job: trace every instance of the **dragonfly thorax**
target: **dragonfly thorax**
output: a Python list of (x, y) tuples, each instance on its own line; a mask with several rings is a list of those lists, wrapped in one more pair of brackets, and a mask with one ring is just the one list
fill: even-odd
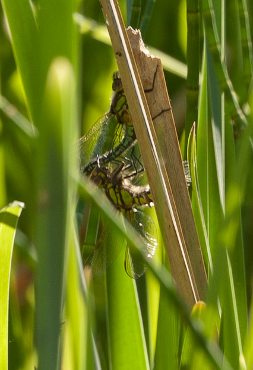
[(131, 124), (132, 126), (132, 120), (130, 115), (126, 97), (123, 88), (121, 79), (118, 71), (113, 74), (113, 79), (112, 88), (114, 92), (114, 94), (112, 98), (110, 109), (110, 113), (116, 116), (119, 123), (124, 124)]
[(117, 121), (122, 124), (130, 124), (132, 125), (131, 121), (132, 122), (125, 94), (123, 90), (119, 91), (117, 91), (113, 96), (110, 108), (110, 113), (116, 116), (117, 117)]

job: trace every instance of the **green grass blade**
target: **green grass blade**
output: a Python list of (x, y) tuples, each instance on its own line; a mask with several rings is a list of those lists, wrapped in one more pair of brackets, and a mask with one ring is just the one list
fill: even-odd
[[(240, 286), (245, 287), (242, 246), (240, 240), (240, 231), (237, 235), (237, 243), (236, 252), (228, 253), (224, 248), (228, 246), (227, 242), (221, 242), (220, 237), (222, 234), (224, 226), (224, 216), (227, 217), (227, 200), (225, 203), (225, 155), (229, 157), (231, 167), (235, 168), (235, 162), (233, 165), (233, 152), (234, 144), (231, 127), (227, 121), (225, 128), (222, 124), (225, 120), (222, 108), (219, 88), (213, 67), (208, 55), (206, 68), (207, 78), (206, 94), (201, 101), (198, 131), (198, 175), (201, 197), (213, 263), (213, 272), (210, 276), (210, 282), (209, 297), (215, 306), (215, 300), (219, 297), (221, 303), (222, 317), (222, 337), (225, 355), (235, 367), (237, 367), (242, 346), (241, 339), (245, 330), (245, 321), (239, 317), (245, 317), (246, 309), (245, 289), (238, 289), (237, 281), (241, 282)], [(226, 175), (228, 186), (230, 182), (228, 174)], [(231, 168), (227, 167), (227, 173), (231, 172)], [(235, 217), (239, 217), (238, 213)]]
[(14, 241), (18, 219), (19, 219), (21, 212), (24, 207), (24, 204), (20, 202), (14, 202), (0, 210), (0, 262), (1, 260), (0, 269), (0, 294), (1, 298), (0, 309), (0, 346), (1, 350), (0, 363), (0, 368), (3, 370), (8, 370), (8, 327), (9, 295), (10, 273), (11, 267), (11, 263)]
[(140, 0), (127, 0), (127, 25), (131, 25), (134, 28), (139, 28), (140, 21), (142, 9), (142, 1)]
[(239, 119), (242, 124), (246, 124), (246, 120), (239, 103), (237, 96), (235, 92), (230, 78), (228, 72), (227, 66), (224, 62), (224, 55), (222, 55), (221, 44), (221, 39), (219, 31), (220, 17), (216, 16), (214, 5), (212, 0), (204, 0), (202, 4), (202, 10), (204, 25), (208, 47), (211, 52), (213, 61), (214, 68), (217, 80), (218, 80), (221, 91), (225, 93), (225, 111), (229, 118), (237, 115)]
[(25, 116), (24, 116), (17, 110), (15, 106), (10, 103), (4, 96), (0, 95), (0, 109), (23, 133), (29, 137), (33, 138), (38, 134), (36, 129), (33, 125), (33, 124), (28, 121)]
[[(6, 205), (6, 193), (7, 189), (6, 188), (5, 175), (6, 175), (4, 166), (5, 162), (5, 154), (3, 145), (1, 143), (0, 148), (0, 202), (1, 208), (5, 203)], [(2, 130), (2, 122), (0, 119), (0, 130)]]
[(253, 308), (252, 301), (251, 299), (251, 304), (249, 312), (249, 316), (250, 318), (248, 330), (247, 335), (245, 342), (244, 349), (246, 366), (244, 368), (243, 366), (240, 368), (245, 369), (243, 368), (249, 369), (253, 368), (253, 319), (252, 321), (253, 313)]
[[(144, 327), (146, 338), (147, 344), (149, 341), (149, 356), (151, 364), (152, 369), (152, 364), (154, 360), (156, 347), (157, 332), (158, 314), (159, 308), (160, 292), (160, 288), (159, 284), (152, 274), (148, 270), (146, 273), (146, 290), (145, 292), (147, 296), (147, 327), (144, 323)], [(157, 261), (161, 259), (160, 254), (159, 247), (156, 252), (156, 256), (154, 257)]]
[(45, 82), (49, 66), (54, 58), (59, 56), (63, 56), (71, 62), (74, 68), (74, 72), (76, 73), (77, 63), (77, 45), (78, 47), (76, 30), (73, 24), (73, 13), (76, 9), (77, 1), (73, 0), (62, 3), (61, 1), (42, 0), (40, 3), (40, 10), (38, 13), (38, 22), (40, 27), (39, 40), (40, 45), (39, 54), (41, 68), (40, 70), (40, 74), (42, 81), (42, 89)]
[(243, 60), (244, 81), (246, 81), (248, 86), (249, 81), (252, 81), (253, 71), (253, 59), (252, 40), (252, 36), (251, 32), (252, 30), (252, 26), (250, 23), (250, 12), (247, 0), (242, 0), (238, 1), (240, 21), (241, 40)]
[(64, 58), (55, 60), (50, 69), (46, 86), (41, 119), (42, 123), (37, 148), (36, 168), (37, 170), (38, 208), (36, 238), (36, 246), (38, 251), (37, 288), (37, 334), (39, 369), (56, 369), (58, 361), (59, 337), (60, 330), (63, 293), (65, 255), (70, 225), (69, 202), (73, 200), (73, 185), (69, 180), (69, 173), (73, 171), (73, 162), (76, 158), (73, 154), (73, 144), (76, 140), (75, 135), (76, 113), (74, 76), (72, 67)]
[[(199, 171), (197, 166), (197, 162), (196, 151), (197, 153), (196, 144), (196, 132), (194, 125), (189, 135), (187, 155), (188, 161), (190, 165), (192, 184), (192, 205), (194, 216), (195, 223), (198, 231), (198, 235), (200, 240), (200, 243), (206, 267), (208, 271), (212, 273), (213, 269), (213, 265), (211, 253), (207, 231), (202, 202), (200, 194), (199, 187), (198, 175)], [(203, 91), (203, 87), (201, 90)]]
[(208, 100), (209, 98), (207, 70), (207, 62), (204, 48), (204, 56), (202, 69), (204, 78), (201, 85), (200, 97), (199, 114), (197, 132), (197, 161), (199, 189), (204, 217), (210, 245), (215, 246), (214, 240), (222, 217), (222, 213), (220, 207), (220, 199), (217, 181), (217, 174), (215, 162), (213, 142), (213, 138), (210, 119)]
[(144, 40), (145, 38), (145, 33), (148, 29), (152, 14), (154, 6), (155, 6), (156, 0), (146, 0), (145, 4), (144, 9), (142, 12), (141, 20), (140, 25), (140, 29), (142, 33), (143, 37)]
[(240, 101), (241, 105), (246, 103), (248, 98), (250, 84), (252, 79), (253, 72), (252, 53), (252, 38), (250, 32), (249, 11), (247, 1), (243, 0), (237, 1), (233, 0), (226, 4), (226, 46), (229, 51), (228, 57), (229, 67), (229, 72)]
[[(206, 359), (199, 347), (195, 343), (191, 334), (187, 328), (184, 333), (184, 337), (181, 356), (180, 367), (195, 370), (210, 369), (214, 369), (211, 363), (206, 361)], [(192, 317), (196, 319), (199, 324), (203, 329), (207, 338), (216, 338), (218, 328), (220, 319), (217, 311), (218, 310), (214, 311), (212, 306), (207, 305), (203, 302), (198, 302), (193, 308), (191, 313)]]
[[(227, 247), (230, 254), (233, 278), (235, 282), (235, 297), (238, 314), (239, 328), (241, 340), (243, 341), (245, 337), (247, 328), (247, 307), (246, 290), (244, 249), (247, 244), (246, 239), (243, 243), (242, 236), (242, 226), (241, 207), (246, 196), (245, 192), (247, 181), (251, 181), (251, 164), (252, 138), (252, 117), (251, 115), (248, 127), (246, 128), (238, 141), (236, 152), (236, 156), (233, 160), (232, 167), (229, 174), (228, 181), (228, 187), (226, 197), (226, 217), (221, 232), (221, 241)], [(253, 106), (252, 105), (252, 101), (248, 102)]]
[(117, 244), (122, 245), (122, 251), (114, 263), (108, 266), (106, 273), (107, 308), (108, 328), (109, 346), (111, 366), (112, 369), (137, 370), (144, 370), (149, 369), (148, 357), (139, 303), (135, 281), (128, 276), (124, 269), (124, 264), (125, 252), (124, 254), (125, 241), (120, 237), (111, 234), (108, 243), (108, 247), (107, 254), (110, 260)]
[(74, 225), (70, 236), (68, 265), (67, 269), (66, 306), (66, 314), (65, 312), (66, 322), (64, 323), (65, 341), (63, 360), (64, 367), (69, 362), (68, 370), (78, 370), (93, 369), (87, 362), (87, 344), (89, 339), (91, 342), (91, 336), (88, 336), (89, 329), (88, 318), (87, 299), (82, 282), (82, 276), (83, 272), (81, 268), (79, 248), (75, 235)]
[[(228, 257), (227, 258), (229, 262), (228, 266), (229, 278), (231, 282), (233, 308), (235, 319), (236, 329), (239, 345), (239, 349), (241, 352), (241, 342), (243, 342), (246, 334), (248, 322), (247, 321), (247, 305), (245, 259), (245, 245), (242, 237), (243, 233), (243, 227), (241, 214), (242, 200), (244, 199), (245, 179), (248, 172), (247, 165), (243, 159), (244, 155), (249, 155), (250, 147), (248, 135), (245, 135), (243, 140), (242, 140), (244, 148), (234, 162), (233, 172), (231, 172), (226, 197), (226, 214), (224, 223), (220, 229), (221, 244), (228, 248)], [(229, 336), (230, 330), (228, 322), (228, 344), (231, 339)], [(244, 168), (244, 173), (237, 169), (240, 168)], [(233, 232), (231, 226), (233, 224)]]
[(187, 0), (187, 30), (188, 28), (187, 37), (187, 82), (186, 80), (187, 91), (186, 95), (187, 103), (186, 119), (185, 128), (185, 136), (186, 142), (193, 122), (197, 122), (198, 106), (199, 78), (200, 68), (200, 19), (199, 0)]
[(168, 369), (175, 370), (179, 368), (180, 329), (181, 327), (178, 314), (174, 308), (168, 303), (165, 290), (161, 289), (160, 293), (160, 297), (158, 317), (156, 348), (154, 360), (154, 370), (159, 370)]
[(225, 186), (224, 177), (225, 175), (223, 147), (223, 138), (224, 132), (222, 114), (221, 99), (221, 95), (216, 76), (214, 70), (211, 57), (207, 47), (207, 70), (209, 95), (209, 99), (211, 111), (211, 122), (213, 141), (215, 158), (215, 162), (217, 174), (218, 185), (220, 201), (221, 206), (224, 213), (225, 205)]
[(35, 16), (32, 7), (32, 3), (28, 1), (2, 0), (3, 8), (5, 12), (8, 22), (12, 38), (12, 44), (16, 60), (21, 76), (22, 81), (32, 117), (35, 118), (41, 96), (40, 93), (41, 89), (39, 88), (40, 84), (40, 75), (38, 72), (38, 31)]
[[(207, 195), (208, 169), (208, 156), (204, 146), (208, 143), (208, 128), (207, 124), (209, 119), (208, 102), (207, 71), (206, 50), (204, 46), (203, 52), (201, 72), (200, 90), (199, 94), (198, 115), (197, 125), (192, 127), (188, 142), (188, 153), (187, 158), (189, 162), (190, 166), (192, 181), (192, 204), (196, 225), (207, 270), (212, 272), (213, 268), (212, 258), (208, 234), (208, 199)], [(197, 142), (197, 135), (198, 135), (199, 142)], [(204, 140), (204, 144), (202, 148), (203, 139)], [(202, 176), (199, 180), (198, 176)], [(198, 150), (200, 151), (198, 156)]]
[(136, 29), (140, 29), (142, 33), (142, 35), (144, 38), (145, 32), (148, 28), (151, 17), (151, 16), (155, 3), (156, 0), (128, 0), (127, 3), (127, 25), (129, 25), (133, 28)]

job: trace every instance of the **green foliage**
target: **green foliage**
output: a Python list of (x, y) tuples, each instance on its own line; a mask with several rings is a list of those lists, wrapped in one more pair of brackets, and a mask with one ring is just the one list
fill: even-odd
[(0, 330), (0, 338), (1, 354), (0, 365), (2, 369), (8, 369), (8, 314), (9, 296), (10, 276), (11, 262), (13, 250), (15, 234), (17, 226), (18, 219), (24, 206), (24, 204), (18, 202), (14, 202), (0, 210), (0, 234), (1, 246), (0, 250), (1, 264), (1, 276), (0, 293), (1, 297), (0, 312), (1, 321)]
[[(122, 217), (115, 217), (115, 211), (101, 192), (78, 175), (78, 156), (75, 149), (77, 138), (87, 131), (109, 108), (111, 92), (111, 77), (116, 65), (98, 2), (86, 0), (80, 9), (80, 1), (57, 1), (47, 0), (31, 1), (2, 0), (0, 59), (1, 88), (0, 105), (1, 114), (0, 145), (0, 205), (11, 204), (0, 211), (0, 296), (0, 370), (15, 369), (111, 369), (252, 369), (253, 355), (252, 305), (252, 175), (252, 152), (253, 96), (251, 83), (253, 74), (252, 51), (252, 17), (245, 0), (226, 2), (200, 1), (134, 1), (122, 2), (128, 23), (143, 30), (145, 41), (164, 62), (169, 91), (178, 131), (184, 134), (182, 153), (189, 161), (192, 179), (191, 198), (195, 221), (208, 275), (208, 289), (204, 303), (198, 303), (191, 314), (181, 300), (170, 276), (160, 242), (155, 262), (149, 261), (142, 251), (142, 239)], [(103, 271), (91, 276), (89, 267), (83, 270), (79, 241), (82, 237), (75, 222), (77, 197), (81, 198), (85, 210), (97, 215), (106, 231), (99, 234), (98, 243), (108, 263)], [(149, 267), (148, 273), (135, 282), (124, 271), (125, 244), (129, 242)], [(97, 217), (86, 231), (88, 237), (97, 236)], [(187, 57), (181, 42), (187, 39)], [(16, 199), (26, 204), (21, 216), (22, 203), (12, 202)]]

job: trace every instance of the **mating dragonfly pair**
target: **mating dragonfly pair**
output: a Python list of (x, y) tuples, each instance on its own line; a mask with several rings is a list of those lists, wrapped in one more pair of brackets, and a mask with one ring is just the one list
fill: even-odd
[[(150, 190), (149, 185), (143, 185), (145, 173), (140, 157), (136, 138), (126, 98), (118, 71), (113, 76), (113, 81), (112, 88), (114, 93), (112, 99), (109, 112), (93, 126), (87, 135), (83, 136), (80, 140), (80, 167), (81, 173), (87, 176), (100, 188), (104, 191), (107, 197), (118, 211), (122, 212), (128, 219), (139, 233), (142, 238), (146, 256), (150, 258), (154, 256), (157, 245), (154, 223), (150, 217), (143, 211), (143, 207), (152, 206), (153, 202)], [(125, 268), (128, 275), (136, 279), (142, 275), (145, 270), (144, 265), (139, 262), (131, 251), (127, 246), (125, 258)]]

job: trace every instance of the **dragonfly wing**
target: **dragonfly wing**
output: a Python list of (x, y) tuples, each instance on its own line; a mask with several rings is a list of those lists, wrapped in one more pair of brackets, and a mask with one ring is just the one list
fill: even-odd
[(86, 240), (83, 246), (83, 263), (85, 268), (90, 268), (92, 272), (93, 276), (97, 276), (104, 275), (107, 267), (113, 261), (108, 259), (108, 255), (106, 251), (107, 245), (107, 231), (105, 227), (104, 228), (104, 223), (100, 220), (98, 228), (98, 234), (96, 240), (91, 244)]
[[(134, 227), (139, 233), (143, 241), (144, 252), (147, 258), (153, 258), (157, 248), (157, 241), (156, 234), (157, 236), (156, 228), (154, 222), (150, 216), (149, 216), (143, 211), (139, 209), (134, 209), (130, 219), (131, 222)], [(145, 271), (145, 265), (134, 248), (128, 245), (126, 252), (125, 263), (125, 268), (128, 275), (133, 278), (137, 279), (142, 276)]]
[(144, 273), (146, 269), (146, 266), (137, 254), (135, 250), (129, 244), (126, 249), (125, 256), (125, 270), (127, 274), (127, 275), (136, 280), (140, 278)]
[[(100, 213), (95, 210), (95, 216), (94, 218), (98, 217), (97, 219), (89, 219), (86, 228), (89, 228), (89, 232), (86, 232), (85, 238), (80, 239), (82, 242), (82, 250), (83, 264), (85, 268), (91, 268), (92, 274), (98, 276), (104, 274), (108, 266), (110, 266), (116, 259), (125, 247), (125, 243), (124, 245), (117, 244), (111, 245), (110, 230), (107, 229), (106, 225), (100, 217)], [(108, 248), (113, 248), (113, 252), (108, 254)], [(93, 216), (91, 211), (90, 218)]]
[(102, 248), (101, 248), (103, 237), (104, 231), (101, 223), (100, 216), (99, 212), (95, 208), (90, 205), (85, 204), (82, 208), (82, 218), (81, 222), (79, 226), (79, 237), (81, 249), (83, 264), (85, 268), (92, 268), (92, 270), (96, 270), (98, 272), (103, 271), (103, 260), (100, 256)]
[(117, 123), (114, 116), (109, 113), (99, 119), (84, 136), (79, 139), (80, 157), (80, 168), (84, 167), (89, 161), (91, 159), (102, 154), (113, 146), (114, 138), (114, 133), (117, 127)]

